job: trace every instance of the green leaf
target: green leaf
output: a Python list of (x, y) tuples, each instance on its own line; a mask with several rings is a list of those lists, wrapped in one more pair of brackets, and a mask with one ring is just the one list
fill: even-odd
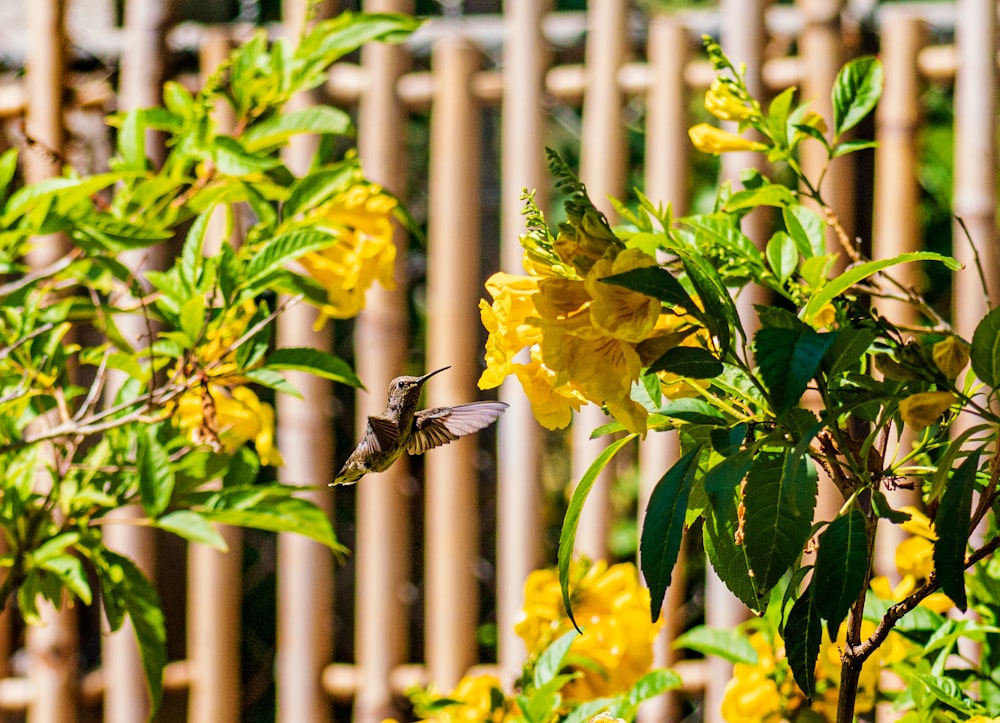
[(771, 101), (766, 115), (768, 128), (774, 141), (781, 147), (787, 147), (789, 143), (787, 132), (789, 115), (796, 87), (789, 87), (783, 91)]
[(142, 506), (149, 517), (156, 519), (166, 508), (172, 496), (175, 479), (169, 455), (166, 450), (156, 439), (156, 427), (145, 427), (138, 439), (139, 446), (137, 463), (139, 478), (139, 487)]
[(672, 647), (676, 649), (684, 648), (704, 654), (719, 657), (731, 663), (740, 663), (750, 665), (756, 665), (758, 661), (758, 654), (749, 641), (745, 632), (734, 628), (716, 628), (703, 625), (691, 629), (678, 637), (672, 642)]
[(281, 499), (266, 499), (248, 507), (217, 508), (201, 507), (194, 510), (207, 520), (219, 523), (274, 532), (287, 532), (300, 534), (322, 544), (339, 553), (345, 550), (336, 539), (327, 514), (312, 502), (300, 498), (289, 497)]
[(211, 148), (212, 157), (217, 171), (224, 176), (242, 177), (262, 173), (279, 165), (279, 160), (260, 154), (251, 153), (245, 148), (237, 140), (227, 136), (217, 136)]
[(977, 473), (979, 468), (980, 450), (975, 450), (955, 471), (945, 489), (934, 522), (934, 529), (938, 535), (933, 554), (935, 573), (943, 591), (963, 613), (967, 607), (965, 584), (965, 560), (970, 531), (972, 497)]
[(837, 144), (832, 153), (832, 158), (836, 158), (845, 155), (867, 149), (873, 149), (878, 147), (878, 142), (874, 141), (854, 140), (842, 142)]
[(617, 274), (601, 278), (601, 282), (621, 286), (657, 299), (671, 306), (680, 306), (690, 313), (698, 314), (700, 310), (677, 279), (665, 269), (657, 266), (650, 266), (637, 268)]
[(212, 205), (196, 218), (192, 224), (187, 234), (182, 248), (180, 260), (180, 277), (188, 289), (194, 291), (197, 287), (203, 261), (203, 250), (205, 238), (216, 205)]
[(750, 469), (756, 452), (755, 448), (748, 448), (725, 458), (706, 473), (703, 484), (709, 500), (716, 513), (727, 518), (732, 512), (731, 508), (735, 490)]
[(720, 429), (712, 429), (710, 432), (710, 438), (713, 451), (714, 450), (724, 457), (728, 457), (739, 452), (747, 437), (748, 427), (747, 423), (738, 423), (730, 428)]
[(548, 683), (556, 677), (563, 666), (563, 662), (573, 642), (580, 634), (575, 630), (570, 630), (559, 637), (546, 648), (539, 657), (535, 665), (532, 676), (533, 683), (536, 688), (540, 688)]
[(585, 501), (602, 470), (620, 449), (637, 436), (630, 434), (610, 443), (592, 463), (574, 489), (565, 514), (561, 530), (558, 548), (558, 569), (564, 605), (568, 616), (575, 628), (580, 630), (573, 615), (569, 583), (570, 564), (572, 560), (577, 530)]
[(221, 551), (227, 551), (228, 547), (224, 539), (211, 523), (206, 520), (201, 514), (188, 510), (177, 510), (161, 517), (156, 522), (156, 526), (190, 541), (207, 545)]
[(657, 669), (646, 673), (636, 681), (628, 693), (628, 702), (633, 706), (671, 690), (680, 688), (683, 682), (680, 676), (672, 670), (664, 669)]
[(162, 682), (164, 669), (167, 663), (166, 633), (165, 622), (156, 589), (133, 562), (127, 558), (102, 547), (94, 552), (102, 588), (102, 594), (111, 629), (116, 630), (122, 625), (124, 613), (128, 615), (134, 628), (150, 694), (152, 707), (150, 721), (154, 717), (161, 704), (163, 691)]
[(778, 280), (783, 283), (794, 273), (799, 261), (799, 252), (793, 239), (790, 235), (784, 232), (778, 231), (768, 241), (765, 252), (768, 263)]
[(345, 135), (351, 130), (350, 116), (342, 110), (328, 106), (315, 105), (302, 110), (274, 115), (266, 120), (250, 127), (240, 138), (246, 151), (250, 152), (277, 147), (283, 144), (294, 135), (303, 133), (320, 134)]
[(1000, 306), (989, 312), (978, 324), (974, 332), (970, 352), (970, 358), (972, 367), (979, 379), (994, 389), (1000, 386)]
[(822, 628), (820, 619), (813, 601), (814, 595), (812, 584), (796, 601), (789, 612), (784, 628), (784, 636), (787, 658), (797, 685), (808, 698), (814, 697), (816, 692), (815, 668), (819, 653), (822, 636)]
[(704, 320), (709, 330), (718, 341), (721, 356), (725, 358), (729, 351), (734, 330), (745, 337), (735, 304), (717, 272), (705, 258), (698, 254), (686, 251), (679, 253), (686, 272), (699, 297), (704, 309)]
[(344, 360), (330, 353), (308, 347), (283, 347), (276, 350), (269, 355), (263, 368), (274, 370), (292, 370), (304, 372), (332, 381), (349, 385), (356, 388), (364, 389), (363, 385), (355, 373)]
[(659, 618), (664, 598), (680, 548), (688, 501), (701, 453), (701, 447), (697, 447), (680, 458), (658, 481), (651, 494), (644, 518), (640, 544), (640, 566), (650, 591), (650, 611), (654, 622)]
[(757, 188), (745, 189), (733, 193), (725, 202), (724, 209), (728, 212), (756, 208), (760, 206), (783, 207), (797, 202), (794, 195), (786, 186), (778, 184), (766, 184)]
[(358, 180), (360, 170), (356, 163), (342, 163), (333, 168), (328, 168), (316, 171), (301, 178), (292, 187), (289, 195), (282, 207), (282, 219), (288, 220), (305, 211), (310, 210), (329, 199), (335, 194), (345, 189)]
[(738, 526), (736, 515), (736, 491), (733, 490), (732, 498), (725, 507), (725, 515), (720, 511), (724, 506), (710, 507), (706, 510), (704, 529), (704, 543), (707, 556), (716, 573), (730, 591), (751, 610), (757, 613), (762, 613), (767, 604), (767, 595), (759, 590), (752, 575), (746, 553), (746, 545), (736, 545), (735, 536)]
[(254, 251), (246, 270), (246, 274), (241, 286), (250, 289), (255, 289), (255, 285), (273, 272), (292, 262), (307, 253), (318, 251), (337, 243), (337, 236), (320, 230), (309, 229), (295, 231), (275, 237)]
[(190, 118), (194, 107), (194, 100), (192, 94), (181, 84), (175, 81), (169, 80), (163, 84), (163, 101), (166, 108), (180, 118), (186, 120)]
[(648, 372), (653, 373), (661, 371), (667, 371), (681, 376), (698, 379), (706, 379), (713, 378), (721, 374), (724, 368), (721, 362), (708, 350), (698, 347), (677, 346), (669, 349), (650, 365)]
[(798, 316), (808, 324), (826, 304), (861, 281), (889, 267), (916, 261), (939, 261), (952, 271), (962, 268), (961, 264), (953, 258), (932, 252), (910, 252), (888, 259), (866, 262), (850, 268), (842, 274), (831, 280), (811, 297)]
[(119, 157), (125, 163), (118, 168), (141, 171), (146, 168), (147, 161), (145, 153), (145, 142), (146, 130), (145, 117), (142, 109), (134, 109), (125, 113), (118, 130), (117, 139), (117, 145)]
[(4, 152), (0, 157), (0, 208), (1, 210), (10, 190), (11, 184), (15, 176), (17, 168), (18, 152), (17, 148), (11, 148)]
[(824, 367), (828, 377), (833, 378), (844, 372), (858, 371), (861, 359), (875, 341), (876, 333), (869, 329), (862, 329), (849, 327), (839, 330), (834, 341), (824, 359)]
[(843, 66), (836, 77), (832, 93), (834, 116), (834, 136), (838, 137), (861, 121), (875, 106), (881, 96), (883, 85), (883, 69), (879, 60), (870, 56), (851, 60)]
[(834, 519), (819, 539), (819, 547), (813, 574), (813, 583), (821, 593), (814, 603), (819, 615), (827, 621), (828, 634), (831, 640), (836, 640), (839, 627), (845, 616), (865, 585), (869, 563), (865, 517), (859, 509), (853, 507), (849, 512)]
[(55, 574), (64, 585), (82, 602), (86, 605), (91, 605), (92, 595), (86, 572), (80, 559), (73, 554), (61, 554), (37, 563), (37, 567), (47, 570)]
[(794, 329), (763, 327), (755, 334), (755, 350), (761, 378), (768, 390), (773, 409), (779, 415), (795, 407), (818, 370), (824, 355), (836, 338), (836, 333), (820, 333), (810, 329)]
[(817, 473), (813, 463), (803, 450), (798, 448), (758, 454), (747, 474), (744, 494), (745, 516), (745, 536), (744, 543), (757, 588), (769, 591), (801, 553), (810, 535), (812, 518), (817, 496)]

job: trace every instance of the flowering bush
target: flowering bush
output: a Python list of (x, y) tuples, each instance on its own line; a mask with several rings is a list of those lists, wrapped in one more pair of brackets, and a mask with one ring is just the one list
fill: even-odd
[[(552, 152), (549, 167), (567, 197), (566, 219), (553, 234), (529, 193), (525, 195), (528, 232), (523, 235), (525, 277), (498, 273), (486, 286), (493, 301), (480, 304), (488, 339), (483, 387), (516, 373), (542, 425), (562, 427), (583, 403), (598, 403), (612, 419), (598, 434), (618, 433), (575, 486), (563, 525), (559, 550), (559, 579), (570, 620), (582, 615), (571, 558), (582, 507), (599, 473), (634, 437), (671, 430), (679, 434), (681, 456), (662, 476), (652, 492), (642, 525), (639, 561), (650, 590), (650, 616), (657, 620), (686, 528), (700, 523), (709, 562), (733, 594), (759, 614), (775, 599), (782, 601), (775, 615), (792, 677), (806, 699), (844, 723), (871, 703), (880, 652), (897, 626), (902, 633), (923, 615), (925, 601), (967, 610), (971, 601), (995, 599), (991, 590), (966, 591), (1000, 544), (994, 510), (1000, 481), (995, 446), (1000, 419), (995, 405), (1000, 384), (1000, 309), (989, 311), (969, 340), (961, 338), (913, 289), (892, 277), (893, 266), (932, 261), (958, 272), (956, 260), (928, 251), (872, 260), (864, 258), (822, 195), (825, 169), (807, 175), (798, 163), (804, 144), (819, 144), (828, 162), (874, 145), (847, 135), (873, 109), (881, 94), (883, 69), (876, 58), (857, 58), (843, 67), (832, 90), (833, 116), (829, 123), (787, 89), (764, 107), (748, 93), (742, 73), (713, 41), (705, 44), (717, 76), (704, 101), (710, 114), (739, 124), (735, 134), (706, 125), (691, 128), (691, 141), (705, 152), (758, 151), (784, 170), (785, 184), (754, 170), (741, 174), (742, 188), (720, 187), (711, 212), (680, 217), (639, 194), (638, 209), (615, 205), (624, 223), (613, 229), (590, 201), (583, 186)], [(899, 558), (910, 566), (895, 589), (878, 580), (875, 593), (890, 593), (896, 602), (881, 604), (867, 584), (879, 527), (919, 523), (914, 510), (893, 509), (885, 492), (902, 485), (918, 490), (933, 531), (907, 543)], [(972, 715), (991, 700), (993, 681), (976, 681), (983, 704), (940, 682), (946, 666), (942, 657), (934, 668), (902, 668), (913, 708)], [(776, 700), (792, 700), (772, 672), (744, 668), (733, 685), (732, 710), (772, 708)], [(760, 248), (740, 230), (743, 217), (762, 206), (771, 209), (776, 227)], [(871, 299), (892, 299), (907, 305), (929, 322), (922, 328), (874, 312)], [(770, 292), (774, 304), (754, 307), (752, 320), (732, 299), (752, 284)], [(831, 485), (844, 503), (829, 519), (815, 519), (819, 485)], [(970, 531), (983, 525), (990, 532), (970, 550)], [(763, 675), (774, 682), (751, 690), (750, 677)], [(824, 683), (839, 663), (837, 691)], [(898, 444), (904, 429), (917, 439), (911, 446)], [(958, 630), (943, 648), (953, 652)], [(824, 650), (824, 638), (841, 642)]]
[[(5, 538), (0, 606), (16, 593), (20, 613), (30, 624), (39, 621), (38, 602), (100, 601), (113, 631), (129, 616), (136, 631), (155, 712), (162, 694), (162, 673), (167, 661), (164, 621), (155, 589), (135, 564), (105, 546), (102, 522), (111, 511), (130, 504), (141, 510), (139, 523), (225, 550), (216, 523), (302, 533), (336, 551), (341, 550), (325, 513), (284, 485), (255, 484), (260, 465), (282, 465), (274, 434), (274, 410), (259, 391), (298, 394), (283, 374), (294, 369), (355, 386), (359, 382), (347, 363), (335, 356), (313, 348), (272, 349), (274, 319), (293, 304), (310, 302), (331, 318), (357, 314), (373, 281), (390, 282), (390, 225), (396, 202), (364, 178), (353, 154), (337, 159), (323, 152), (307, 175), (299, 178), (283, 165), (278, 150), (296, 133), (344, 136), (351, 131), (348, 115), (329, 106), (284, 112), (291, 95), (320, 85), (329, 64), (369, 40), (401, 39), (417, 25), (411, 17), (344, 13), (304, 31), (297, 48), (283, 40), (270, 45), (263, 31), (233, 54), (201, 91), (193, 94), (173, 81), (164, 87), (164, 108), (137, 109), (112, 116), (118, 141), (110, 172), (83, 177), (67, 164), (63, 176), (16, 188), (17, 150), (0, 155), (0, 385), (0, 468), (4, 469), (0, 522)], [(26, 258), (33, 246), (58, 246), (60, 233), (73, 243), (60, 258), (32, 267)], [(147, 130), (164, 133), (168, 154), (158, 170), (146, 157)], [(232, 134), (217, 129), (212, 109), (228, 103), (237, 119)], [(253, 219), (234, 241), (235, 207), (248, 207)], [(155, 250), (172, 261), (164, 268), (152, 269), (143, 254)], [(118, 257), (129, 251), (138, 262), (130, 268)], [(164, 246), (177, 238), (180, 252)]]
[(497, 677), (483, 674), (465, 676), (451, 693), (443, 697), (431, 691), (412, 691), (410, 696), (419, 720), (446, 723), (489, 721), (500, 722), (546, 723), (556, 719), (570, 723), (582, 723), (604, 711), (609, 717), (598, 720), (633, 720), (639, 702), (679, 685), (680, 679), (668, 670), (652, 670), (653, 643), (661, 624), (651, 622), (648, 615), (648, 592), (640, 586), (636, 567), (629, 563), (613, 565), (576, 560), (572, 570), (582, 632), (578, 634), (564, 609), (556, 570), (544, 569), (531, 572), (525, 584), (525, 603), (514, 629), (526, 644), (528, 655), (522, 675), (511, 694), (504, 693)]

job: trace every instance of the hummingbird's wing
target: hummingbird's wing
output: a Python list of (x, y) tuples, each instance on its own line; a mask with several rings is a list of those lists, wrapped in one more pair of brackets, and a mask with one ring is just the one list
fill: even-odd
[(360, 441), (330, 486), (354, 484), (366, 474), (373, 469), (381, 471), (377, 465), (373, 468), (370, 462), (382, 458), (384, 451), (396, 448), (399, 443), (399, 433), (397, 425), (393, 422), (381, 416), (369, 416), (365, 431)]
[(428, 409), (417, 412), (414, 418), (414, 431), (407, 444), (407, 452), (411, 454), (420, 454), (466, 435), (480, 430), (495, 422), (507, 407), (507, 403), (490, 401), (480, 401), (448, 407), (440, 407)]

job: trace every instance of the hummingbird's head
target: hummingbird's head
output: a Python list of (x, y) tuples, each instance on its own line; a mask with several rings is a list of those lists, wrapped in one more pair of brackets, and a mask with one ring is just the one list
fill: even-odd
[(401, 376), (392, 380), (389, 390), (388, 399), (390, 407), (395, 405), (402, 406), (408, 402), (415, 408), (422, 385), (431, 377), (451, 367), (447, 366), (421, 376)]

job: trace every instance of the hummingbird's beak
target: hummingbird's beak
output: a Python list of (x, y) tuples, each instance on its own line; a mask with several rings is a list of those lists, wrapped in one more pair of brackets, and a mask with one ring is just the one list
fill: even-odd
[(428, 373), (418, 378), (418, 383), (423, 384), (426, 380), (435, 375), (450, 368), (450, 364), (449, 366), (444, 367)]

